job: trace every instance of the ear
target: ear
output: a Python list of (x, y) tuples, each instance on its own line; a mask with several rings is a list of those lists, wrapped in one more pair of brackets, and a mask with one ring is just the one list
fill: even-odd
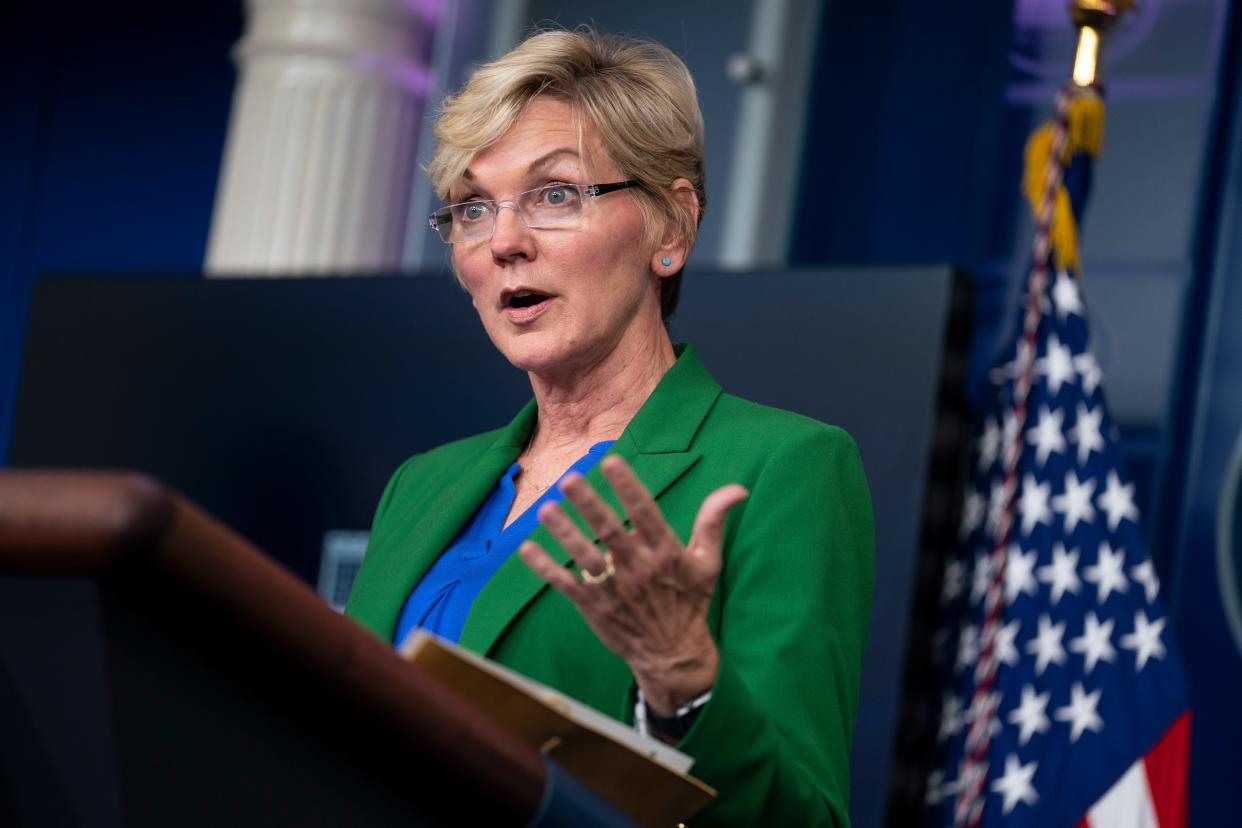
[[(693, 237), (687, 238), (682, 235), (677, 227), (670, 225), (667, 229), (661, 244), (653, 254), (652, 269), (658, 277), (669, 277), (682, 270), (693, 247)], [(693, 185), (686, 178), (678, 178), (671, 184), (674, 195), (690, 218), (690, 227), (697, 227), (700, 210), (698, 198)]]

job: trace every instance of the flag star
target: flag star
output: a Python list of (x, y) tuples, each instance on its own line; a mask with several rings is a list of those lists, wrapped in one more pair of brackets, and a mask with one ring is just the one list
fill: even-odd
[(1016, 665), (1019, 660), (1019, 655), (1014, 643), (1020, 631), (1021, 619), (1014, 619), (1007, 624), (996, 628), (995, 639), (995, 647), (996, 657), (1000, 662), (1010, 666)]
[(1070, 743), (1075, 743), (1085, 730), (1097, 732), (1102, 731), (1104, 723), (1096, 711), (1102, 691), (1098, 689), (1088, 695), (1080, 682), (1075, 682), (1071, 688), (1071, 704), (1054, 711), (1055, 720), (1071, 723)]
[(1094, 612), (1089, 612), (1086, 617), (1082, 636), (1069, 641), (1069, 651), (1083, 655), (1085, 660), (1084, 673), (1089, 675), (1099, 661), (1114, 662), (1117, 653), (1111, 642), (1111, 637), (1115, 623), (1112, 618), (1101, 624)]
[(1052, 333), (1048, 338), (1046, 356), (1035, 361), (1035, 369), (1038, 374), (1046, 377), (1050, 393), (1055, 396), (1059, 391), (1062, 384), (1071, 380), (1075, 372), (1070, 348), (1061, 344), (1056, 334)]
[(943, 700), (938, 738), (938, 742), (943, 742), (957, 735), (962, 726), (963, 722), (959, 709), (961, 701), (958, 697), (950, 693), (946, 693)]
[(1051, 604), (1054, 608), (1066, 592), (1077, 594), (1081, 583), (1076, 571), (1080, 553), (1077, 549), (1068, 553), (1063, 544), (1055, 543), (1052, 552), (1053, 556), (1052, 563), (1036, 569), (1037, 578), (1042, 582), (1050, 585), (1051, 595)]
[(943, 770), (937, 769), (929, 774), (926, 785), (925, 804), (932, 806), (938, 805), (943, 800), (946, 795)]
[(999, 426), (994, 418), (989, 417), (986, 421), (983, 433), (978, 442), (979, 452), (978, 471), (985, 471), (994, 463), (999, 455), (1002, 434)]
[(1037, 585), (1033, 572), (1037, 558), (1037, 551), (1031, 550), (1024, 554), (1017, 544), (1010, 546), (1004, 571), (1006, 604), (1012, 604), (1020, 594), (1024, 593), (1034, 596), (1037, 590)]
[(959, 636), (957, 659), (957, 670), (961, 670), (978, 660), (978, 629), (973, 625), (967, 624), (962, 627)]
[(1103, 406), (1097, 406), (1094, 411), (1089, 410), (1085, 404), (1080, 402), (1076, 408), (1076, 425), (1068, 431), (1069, 438), (1077, 446), (1077, 456), (1079, 465), (1085, 465), (1092, 450), (1102, 454), (1104, 446), (1104, 442), (1101, 430), (1104, 411)]
[(987, 765), (986, 761), (979, 765), (972, 766), (968, 764), (968, 760), (964, 758), (958, 762), (956, 779), (943, 782), (940, 791), (942, 798), (954, 797), (965, 788), (967, 783), (967, 773), (969, 768), (973, 768), (969, 775), (973, 777), (986, 776)]
[[(993, 651), (998, 662), (1013, 666), (1019, 662), (1019, 655), (1015, 645), (1015, 641), (1020, 630), (1021, 619), (1014, 619), (1007, 624), (992, 626), (993, 646)], [(985, 664), (981, 661), (976, 665), (975, 676), (976, 682), (982, 682), (985, 674)], [(986, 625), (981, 632), (979, 647), (981, 654), (988, 644), (987, 629)]]
[(1128, 581), (1124, 573), (1124, 549), (1118, 549), (1115, 553), (1107, 542), (1101, 542), (1097, 564), (1085, 567), (1083, 579), (1097, 586), (1097, 602), (1102, 604), (1112, 592), (1125, 593), (1128, 589)]
[(1052, 453), (1064, 453), (1066, 449), (1066, 442), (1063, 430), (1063, 424), (1065, 413), (1064, 409), (1049, 410), (1048, 406), (1041, 406), (1039, 412), (1039, 424), (1026, 432), (1026, 441), (1036, 447), (1036, 462), (1039, 467), (1043, 467)]
[(1071, 533), (1080, 521), (1089, 523), (1095, 519), (1095, 511), (1092, 501), (1097, 481), (1089, 477), (1085, 481), (1078, 478), (1077, 472), (1071, 471), (1065, 475), (1065, 492), (1052, 498), (1053, 509), (1064, 516), (1066, 534)]
[(1062, 270), (1058, 274), (1052, 287), (1052, 298), (1057, 310), (1058, 317), (1063, 321), (1070, 314), (1083, 316), (1083, 306), (1075, 279), (1070, 276), (1067, 271)]
[(1002, 435), (1001, 456), (1007, 466), (1015, 462), (1017, 458), (1015, 451), (1021, 448), (1015, 444), (1020, 435), (1022, 423), (1018, 420), (1016, 412), (1012, 408), (1005, 411), (1002, 417), (1001, 431)]
[(972, 488), (967, 495), (963, 504), (962, 519), (959, 529), (959, 539), (963, 540), (971, 535), (982, 523), (987, 507), (987, 501), (979, 490)]
[(1049, 505), (1049, 500), (1051, 493), (1051, 485), (1048, 481), (1040, 484), (1033, 475), (1028, 474), (1023, 477), (1022, 490), (1017, 507), (1021, 515), (1021, 526), (1023, 535), (1030, 535), (1036, 524), (1041, 522), (1050, 527), (1053, 515)]
[[(987, 772), (989, 765), (986, 759), (971, 763), (969, 756), (958, 762), (958, 778), (945, 786), (945, 796), (958, 796), (962, 793), (972, 797), (977, 791), (977, 802), (969, 809), (968, 813), (982, 813), (984, 809), (984, 800), (987, 795)], [(961, 798), (956, 804), (961, 808)]]
[(1008, 721), (1012, 724), (1018, 725), (1020, 729), (1019, 738), (1019, 743), (1024, 746), (1036, 732), (1043, 733), (1048, 731), (1050, 727), (1050, 722), (1046, 714), (1046, 708), (1051, 696), (1051, 690), (1041, 694), (1037, 694), (1032, 685), (1025, 685), (1022, 689), (1021, 704), (1008, 714)]
[(1141, 563), (1130, 569), (1130, 574), (1133, 579), (1144, 587), (1146, 599), (1149, 604), (1155, 601), (1159, 588), (1159, 582), (1150, 559), (1145, 559)]
[(1031, 783), (1037, 768), (1037, 761), (1033, 760), (1028, 764), (1022, 765), (1015, 754), (1011, 754), (1006, 757), (1005, 774), (992, 783), (991, 790), (1003, 796), (1003, 814), (1008, 815), (1019, 802), (1033, 806), (1038, 800), (1038, 795)]
[(989, 378), (992, 383), (998, 386), (1003, 386), (1007, 380), (1014, 379), (1017, 375), (1017, 368), (1016, 359), (1012, 359), (994, 368), (989, 372)]
[(1122, 648), (1134, 650), (1136, 657), (1136, 670), (1141, 671), (1149, 658), (1163, 659), (1166, 654), (1166, 650), (1160, 637), (1167, 619), (1161, 616), (1154, 621), (1149, 622), (1143, 610), (1138, 610), (1135, 615), (1135, 628), (1133, 633), (1123, 636), (1120, 641)]
[(1115, 471), (1109, 470), (1105, 489), (1098, 499), (1099, 505), (1107, 514), (1109, 531), (1114, 531), (1123, 519), (1128, 519), (1137, 523), (1139, 513), (1133, 501), (1135, 487), (1133, 483), (1126, 485), (1122, 484), (1118, 475)]
[(952, 560), (946, 564), (945, 569), (941, 599), (942, 604), (950, 603), (962, 595), (965, 588), (966, 569), (964, 561)]
[(1089, 350), (1074, 356), (1073, 361), (1074, 368), (1081, 378), (1082, 387), (1085, 394), (1089, 395), (1093, 393), (1098, 386), (1102, 377), (1102, 373), (1094, 354)]
[(976, 558), (972, 581), (971, 602), (978, 603), (984, 599), (991, 584), (993, 573), (993, 568), (990, 553), (986, 550), (982, 550)]
[(996, 717), (1001, 694), (997, 691), (989, 691), (977, 695), (972, 699), (968, 708), (964, 710), (962, 715), (964, 723), (972, 725), (977, 722), (984, 722), (983, 728), (990, 737), (998, 735), (1002, 727)]
[(1050, 663), (1064, 664), (1066, 660), (1066, 654), (1062, 644), (1062, 639), (1066, 626), (1065, 622), (1053, 625), (1048, 615), (1044, 614), (1039, 617), (1037, 635), (1028, 642), (1026, 648), (1027, 653), (1036, 656), (1035, 675), (1040, 676)]
[(997, 481), (992, 485), (988, 501), (987, 528), (988, 533), (995, 535), (999, 531), (999, 526), (1006, 509), (1006, 493), (1003, 481)]

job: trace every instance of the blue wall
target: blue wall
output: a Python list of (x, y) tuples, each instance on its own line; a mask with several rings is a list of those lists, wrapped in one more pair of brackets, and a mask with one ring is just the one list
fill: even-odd
[(1190, 682), (1193, 723), (1191, 749), (1191, 825), (1231, 824), (1236, 810), (1237, 756), (1242, 737), (1239, 691), (1242, 686), (1242, 579), (1242, 496), (1227, 497), (1242, 449), (1242, 224), (1242, 13), (1235, 5), (1225, 38), (1213, 139), (1204, 161), (1204, 194), (1198, 217), (1195, 275), (1189, 288), (1181, 340), (1180, 371), (1165, 486), (1183, 496), (1168, 498), (1160, 526), (1163, 542), (1178, 552), (1172, 561), (1172, 612)]
[(143, 0), (120, 5), (77, 2), (46, 4), (16, 13), (0, 61), (6, 81), (5, 129), (0, 130), (0, 458), (6, 458), (30, 288), (36, 274), (50, 272), (145, 271), (193, 275), (201, 271), (235, 75), (228, 54), (242, 32), (241, 3), (165, 3)]

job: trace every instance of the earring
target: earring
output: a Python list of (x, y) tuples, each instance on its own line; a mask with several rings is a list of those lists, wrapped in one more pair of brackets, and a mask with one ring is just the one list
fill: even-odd
[(671, 258), (665, 256), (661, 261), (664, 266), (671, 266), (672, 262)]

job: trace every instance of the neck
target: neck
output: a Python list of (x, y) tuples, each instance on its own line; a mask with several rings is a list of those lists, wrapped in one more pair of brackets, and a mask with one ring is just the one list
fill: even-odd
[(570, 370), (549, 374), (529, 373), (539, 412), (537, 424), (528, 449), (533, 453), (568, 451), (581, 451), (597, 442), (618, 438), (676, 359), (668, 334), (661, 321), (655, 329), (640, 337), (629, 337), (602, 357)]

